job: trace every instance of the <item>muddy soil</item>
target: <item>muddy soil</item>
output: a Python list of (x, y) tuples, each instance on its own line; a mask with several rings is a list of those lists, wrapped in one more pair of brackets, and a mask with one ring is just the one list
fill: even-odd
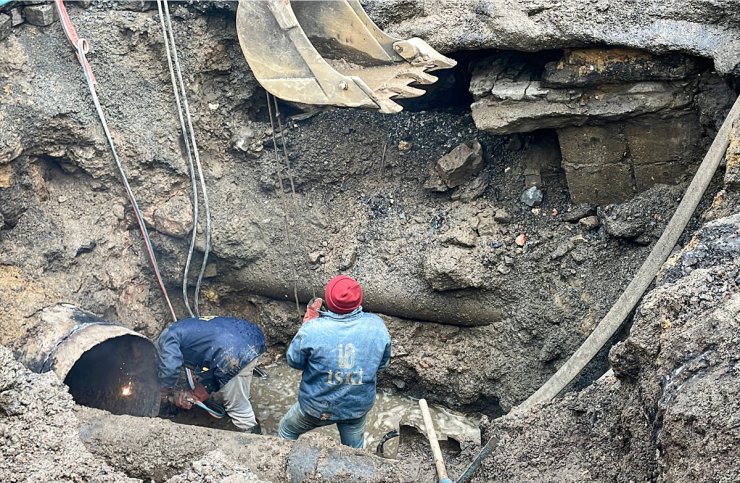
[[(178, 5), (175, 9), (176, 27), (208, 184), (213, 216), (213, 251), (203, 291), (203, 312), (246, 316), (255, 311), (255, 294), (290, 301), (295, 285), (303, 302), (321, 290), (326, 280), (339, 271), (355, 276), (365, 285), (367, 309), (406, 319), (481, 327), (471, 329), (393, 322), (399, 368), (394, 378), (434, 391), (432, 398), (454, 406), (469, 405), (498, 415), (526, 397), (579, 345), (630, 279), (678, 199), (681, 188), (644, 194), (638, 216), (629, 220), (647, 233), (639, 242), (610, 234), (604, 227), (564, 221), (571, 207), (551, 132), (499, 137), (478, 133), (465, 105), (389, 116), (365, 111), (331, 109), (292, 123), (285, 133), (296, 195), (278, 187), (278, 168), (287, 187), (287, 169), (272, 153), (263, 97), (242, 58), (229, 12), (218, 11), (206, 16)], [(5, 311), (17, 314), (1, 341), (16, 346), (28, 328), (25, 316), (60, 298), (155, 337), (169, 319), (149, 269), (142, 246), (76, 66), (57, 28), (40, 29), (23, 23), (4, 42), (3, 64), (11, 72), (3, 100), (3, 143), (21, 150), (9, 165), (8, 186), (0, 190), (4, 227), (0, 232), (0, 263), (14, 281), (2, 301)], [(179, 315), (185, 315), (179, 287), (187, 251), (188, 210), (177, 209), (189, 196), (189, 181), (181, 149), (155, 13), (71, 7), (82, 33), (94, 41), (91, 57), (99, 83), (99, 91), (135, 191), (153, 230), (153, 242)], [(437, 159), (459, 144), (474, 139), (482, 143), (484, 164), (479, 177), (488, 187), (473, 201), (454, 200), (423, 188)], [(521, 203), (525, 169), (533, 163), (545, 164), (542, 205), (532, 208)], [(291, 330), (274, 330), (286, 317), (258, 319), (276, 344), (289, 342)]]
[[(552, 131), (499, 137), (479, 132), (454, 81), (436, 92), (438, 101), (392, 116), (357, 110), (322, 109), (288, 119), (300, 110), (281, 103), (283, 129), (275, 135), (286, 143), (289, 164), (274, 152), (263, 92), (247, 68), (235, 37), (233, 7), (173, 5), (176, 31), (213, 210), (213, 248), (202, 293), (202, 312), (248, 317), (263, 326), (271, 344), (279, 349), (289, 342), (299, 324), (294, 292), (304, 304), (338, 271), (357, 277), (366, 289), (366, 308), (384, 315), (394, 341), (393, 362), (379, 382), (383, 389), (497, 417), (531, 394), (567, 359), (618, 297), (668, 221), (686, 185), (658, 186), (619, 206), (572, 206)], [(597, 480), (736, 480), (731, 449), (739, 444), (733, 429), (737, 385), (732, 317), (736, 317), (735, 240), (738, 190), (719, 173), (699, 212), (723, 222), (708, 228), (706, 243), (686, 235), (675, 260), (639, 313), (629, 339), (611, 353), (616, 377), (609, 377), (513, 423), (493, 423), (487, 434), (502, 433), (504, 443), (484, 466), (480, 481)], [(155, 338), (170, 320), (153, 277), (132, 215), (76, 63), (57, 23), (44, 29), (23, 22), (0, 42), (0, 306), (4, 316), (0, 343), (19, 350), (43, 307), (67, 301)], [(71, 16), (92, 46), (90, 57), (114, 137), (149, 225), (165, 279), (179, 316), (187, 313), (179, 293), (192, 221), (189, 182), (156, 14), (132, 3), (94, 4), (90, 10), (71, 5)], [(395, 9), (370, 1), (369, 10), (394, 30), (421, 32), (449, 50), (502, 47), (526, 50), (582, 46), (597, 40), (660, 51), (675, 49), (711, 57), (720, 73), (737, 73), (736, 13), (723, 4), (665, 2), (646, 13), (656, 24), (624, 18), (624, 1), (523, 6), (503, 17), (491, 2), (474, 7), (451, 0), (445, 3), (464, 13), (444, 22), (427, 1), (401, 0)], [(30, 478), (55, 479), (68, 465), (49, 466), (58, 454), (50, 447), (82, 448), (71, 432), (28, 438), (22, 432), (55, 413), (44, 405), (43, 379), (22, 373), (29, 387), (2, 386), (4, 433), (13, 463), (38, 438), (41, 468), (25, 467)], [(477, 140), (482, 146), (483, 164), (475, 178), (477, 190), (436, 193), (425, 187), (438, 159), (460, 144)], [(58, 478), (124, 481), (118, 471), (76, 449), (62, 458), (80, 458), (80, 473)], [(543, 201), (533, 208), (521, 202), (529, 167), (541, 165)], [(445, 448), (452, 471), (461, 471), (472, 449)], [(12, 390), (29, 398), (33, 424), (15, 413)], [(701, 114), (703, 127), (721, 123), (725, 105)], [(578, 385), (583, 387), (604, 372), (606, 352)], [(421, 440), (405, 460), (431, 462)], [(183, 470), (213, 476), (213, 468), (197, 461)], [(431, 466), (405, 468), (420, 478), (432, 478)], [(57, 426), (66, 426), (71, 400), (62, 399), (62, 421)], [(223, 467), (248, 478), (238, 463), (228, 459)], [(707, 222), (697, 214), (687, 233)], [(725, 241), (712, 249), (697, 249), (712, 240)], [(204, 242), (200, 237), (195, 262), (199, 264)], [(625, 21), (638, 30), (625, 38)], [(4, 474), (13, 476), (17, 465), (7, 465)], [(502, 22), (510, 29), (488, 29)], [(705, 147), (712, 129), (699, 142)]]

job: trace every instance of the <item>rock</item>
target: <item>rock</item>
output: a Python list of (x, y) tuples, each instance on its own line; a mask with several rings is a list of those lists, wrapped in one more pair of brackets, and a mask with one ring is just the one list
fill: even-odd
[(530, 207), (538, 206), (542, 203), (543, 197), (542, 191), (537, 188), (536, 186), (532, 186), (523, 192), (520, 198), (521, 202)]
[(193, 218), (193, 213), (191, 201), (186, 196), (173, 196), (159, 207), (155, 208), (153, 216), (154, 224), (154, 228), (161, 233), (175, 237), (181, 238), (187, 236), (190, 232), (192, 228)]
[[(458, 146), (438, 160), (435, 166), (435, 172), (425, 186), (429, 189), (440, 191), (439, 186), (445, 186), (448, 188), (454, 188), (463, 184), (480, 171), (483, 165), (482, 152), (482, 148), (479, 141), (475, 140), (470, 142), (464, 143)], [(437, 180), (441, 180), (441, 185)]]
[[(12, 26), (15, 27), (23, 23), (25, 19), (23, 15), (22, 8), (20, 7), (15, 7), (10, 10), (11, 22)], [(0, 39), (3, 37), (0, 33)]]
[(489, 186), (490, 179), (485, 173), (481, 173), (473, 179), (458, 187), (453, 193), (450, 198), (454, 201), (470, 202), (481, 196)]
[(308, 260), (310, 264), (315, 265), (319, 264), (323, 255), (324, 254), (320, 251), (313, 251), (308, 254)]
[(461, 227), (457, 226), (447, 231), (441, 238), (441, 242), (444, 244), (462, 246), (460, 247), (471, 248), (475, 246), (477, 242), (477, 237), (474, 231), (468, 227)]
[(511, 222), (512, 219), (510, 214), (504, 209), (497, 209), (494, 216), (494, 220), (498, 222), (503, 224), (507, 224)]
[(663, 228), (668, 222), (669, 216), (661, 217), (661, 213), (671, 213), (680, 199), (681, 191), (680, 187), (673, 187), (665, 185), (658, 185), (645, 192), (640, 194), (628, 202), (620, 204), (611, 204), (599, 209), (599, 217), (607, 233), (612, 236), (620, 238), (629, 239), (641, 244), (648, 244), (662, 233)]
[(12, 30), (12, 21), (11, 16), (1, 13), (0, 14), (0, 40), (2, 40), (9, 36)]
[(413, 143), (408, 141), (402, 140), (400, 140), (398, 146), (398, 150), (402, 152), (410, 151), (413, 147)]
[(588, 216), (581, 219), (578, 222), (580, 226), (589, 231), (597, 228), (600, 226), (600, 222), (599, 217), (591, 215), (593, 216)]
[(236, 132), (232, 138), (232, 146), (237, 150), (244, 152), (250, 151), (252, 141), (256, 138), (256, 131), (248, 127), (242, 127)]
[(340, 256), (338, 266), (340, 271), (345, 271), (349, 269), (355, 265), (357, 258), (357, 247), (353, 245), (343, 251)]
[(567, 254), (574, 248), (574, 244), (570, 241), (566, 241), (558, 246), (552, 253), (551, 251), (550, 258), (553, 260), (563, 257)]
[(594, 206), (586, 203), (582, 203), (574, 206), (571, 206), (567, 212), (563, 213), (561, 217), (563, 221), (573, 223), (578, 222), (582, 218), (596, 213), (596, 210)]
[(472, 250), (451, 246), (432, 251), (424, 261), (424, 278), (435, 291), (446, 291), (480, 287), (482, 283), (481, 275), (485, 271), (480, 262), (475, 259)]
[(41, 26), (50, 26), (57, 18), (57, 14), (54, 5), (50, 4), (44, 4), (40, 5), (33, 5), (25, 7), (23, 12), (27, 22), (32, 25)]
[(527, 235), (523, 233), (521, 233), (516, 237), (515, 242), (517, 246), (522, 247), (525, 245), (528, 239)]
[(479, 236), (483, 237), (487, 236), (494, 237), (500, 235), (500, 229), (498, 224), (495, 220), (495, 215), (491, 216), (491, 214), (485, 212), (478, 215), (476, 221), (476, 230)]

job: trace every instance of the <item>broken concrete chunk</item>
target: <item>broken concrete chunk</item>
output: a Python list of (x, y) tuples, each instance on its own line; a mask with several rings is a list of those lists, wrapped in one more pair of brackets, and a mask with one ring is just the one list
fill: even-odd
[(40, 26), (49, 26), (56, 20), (57, 16), (54, 5), (50, 4), (44, 4), (40, 5), (32, 5), (24, 8), (24, 14), (27, 22), (33, 25)]
[(597, 228), (600, 226), (600, 222), (599, 217), (591, 215), (593, 216), (588, 216), (581, 219), (578, 222), (580, 226), (589, 231)]
[[(24, 22), (24, 18), (21, 7), (16, 7), (10, 10), (11, 22), (12, 26), (15, 27), (23, 23)], [(2, 36), (0, 33), (0, 39)]]
[(11, 32), (12, 28), (12, 21), (10, 16), (2, 13), (0, 13), (0, 40), (2, 40), (9, 36)]
[(436, 180), (437, 177), (448, 188), (454, 188), (463, 184), (480, 171), (483, 165), (482, 148), (480, 144), (476, 139), (462, 144), (458, 146), (438, 160), (435, 166), (435, 172), (427, 183), (430, 186), (442, 186)]
[(489, 178), (484, 172), (474, 178), (456, 189), (451, 196), (451, 200), (456, 201), (469, 202), (474, 200), (482, 195), (488, 187), (490, 182)]

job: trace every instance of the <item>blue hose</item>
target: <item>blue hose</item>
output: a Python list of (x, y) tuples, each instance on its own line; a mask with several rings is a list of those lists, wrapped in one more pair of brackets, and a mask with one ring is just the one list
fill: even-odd
[(1, 8), (9, 3), (14, 0), (0, 0), (0, 8)]

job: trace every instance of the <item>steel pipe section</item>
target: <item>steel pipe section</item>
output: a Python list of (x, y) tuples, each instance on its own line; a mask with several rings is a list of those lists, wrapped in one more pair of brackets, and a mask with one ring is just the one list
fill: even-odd
[(20, 360), (33, 371), (41, 373), (52, 371), (67, 385), (72, 396), (78, 404), (108, 411), (114, 414), (126, 414), (136, 416), (156, 416), (159, 410), (160, 394), (157, 378), (157, 352), (153, 343), (142, 335), (69, 304), (60, 304), (43, 310), (39, 317), (40, 322), (32, 331), (20, 354)]

